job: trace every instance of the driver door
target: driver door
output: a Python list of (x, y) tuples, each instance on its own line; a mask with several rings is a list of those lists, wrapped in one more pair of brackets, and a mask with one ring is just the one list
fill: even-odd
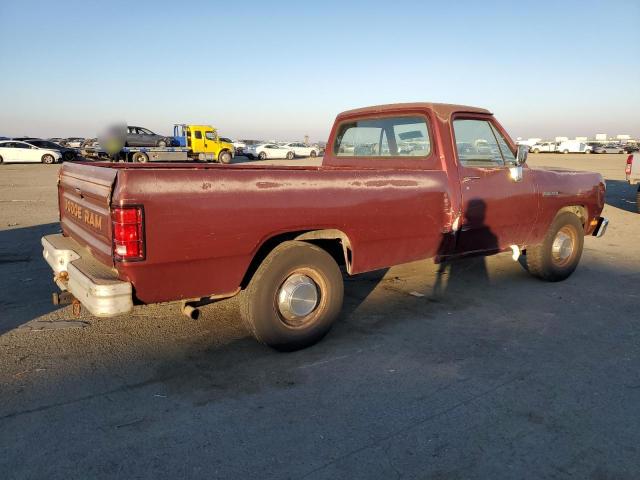
[(463, 216), (456, 246), (456, 254), (477, 252), (494, 253), (507, 249), (513, 244), (521, 246), (525, 244), (537, 218), (538, 209), (535, 183), (530, 171), (525, 166), (521, 180), (517, 181), (511, 178), (509, 167), (516, 165), (516, 159), (513, 151), (498, 128), (487, 118), (458, 118), (453, 121), (463, 208)]

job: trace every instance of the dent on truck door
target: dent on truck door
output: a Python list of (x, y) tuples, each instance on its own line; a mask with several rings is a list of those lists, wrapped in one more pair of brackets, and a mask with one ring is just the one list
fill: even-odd
[(456, 247), (457, 253), (478, 251), (495, 252), (507, 248), (513, 244), (520, 245), (524, 244), (533, 227), (538, 212), (533, 174), (525, 168), (522, 180), (516, 182), (511, 178), (509, 166), (516, 162), (514, 155), (501, 133), (488, 120), (476, 119), (457, 119), (453, 121), (461, 185), (463, 216)]

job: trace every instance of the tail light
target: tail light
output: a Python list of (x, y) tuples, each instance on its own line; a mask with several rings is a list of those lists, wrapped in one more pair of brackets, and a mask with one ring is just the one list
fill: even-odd
[(116, 260), (125, 261), (130, 261), (143, 260), (145, 257), (143, 214), (143, 210), (141, 206), (116, 207), (112, 209), (112, 219), (113, 255)]
[(629, 155), (626, 162), (626, 166), (625, 171), (626, 175), (630, 175), (631, 173), (632, 166), (633, 160), (633, 154), (632, 154), (630, 155)]

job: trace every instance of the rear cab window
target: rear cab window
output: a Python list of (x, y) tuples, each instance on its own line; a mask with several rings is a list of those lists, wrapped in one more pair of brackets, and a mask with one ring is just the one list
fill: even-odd
[(425, 117), (417, 115), (411, 116), (398, 116), (375, 118), (365, 118), (352, 121), (346, 121), (339, 125), (333, 147), (334, 154), (338, 157), (363, 157), (367, 158), (376, 157), (402, 157), (425, 158), (431, 154), (431, 143), (427, 121)]

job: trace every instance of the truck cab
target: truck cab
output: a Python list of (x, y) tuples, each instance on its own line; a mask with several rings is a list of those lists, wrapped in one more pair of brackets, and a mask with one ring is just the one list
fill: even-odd
[(192, 156), (201, 160), (212, 161), (216, 161), (220, 163), (230, 163), (234, 155), (234, 145), (221, 140), (215, 128), (209, 125), (177, 124), (174, 127), (174, 137), (179, 146), (185, 147), (189, 148)]

